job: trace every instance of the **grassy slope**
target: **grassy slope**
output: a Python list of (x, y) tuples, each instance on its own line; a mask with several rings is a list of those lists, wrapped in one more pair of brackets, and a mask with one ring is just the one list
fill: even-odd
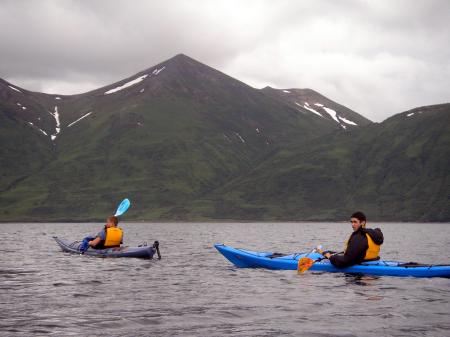
[(320, 124), (315, 117), (306, 117), (251, 88), (226, 76), (193, 69), (182, 67), (183, 71), (194, 72), (187, 74), (171, 74), (168, 70), (166, 79), (154, 80), (147, 84), (148, 95), (139, 95), (139, 86), (111, 96), (103, 95), (102, 90), (77, 97), (68, 97), (59, 103), (62, 125), (67, 125), (81, 115), (92, 110), (92, 115), (69, 128), (63, 128), (55, 146), (55, 159), (46, 167), (2, 195), (16, 201), (9, 218), (62, 220), (79, 219), (101, 219), (111, 211), (117, 201), (126, 196), (133, 201), (133, 214), (134, 218), (157, 219), (183, 219), (205, 215), (191, 213), (190, 202), (248, 170), (269, 152), (288, 141), (300, 142), (335, 128), (331, 123)]
[[(35, 193), (24, 188), (19, 188), (29, 177), (43, 170), (53, 159), (54, 155), (52, 145), (45, 136), (25, 122), (10, 117), (3, 113), (3, 108), (0, 103), (0, 156), (1, 160), (0, 173), (0, 203), (1, 205), (0, 218), (3, 219), (20, 214), (22, 211), (40, 203), (42, 196), (40, 192)], [(18, 188), (17, 192), (13, 195), (9, 195), (3, 191)], [(23, 196), (33, 194), (33, 197), (25, 201)]]
[[(448, 206), (450, 154), (450, 105), (441, 105), (414, 110), (416, 114), (410, 118), (406, 117), (406, 113), (393, 117), (379, 125), (371, 125), (349, 133), (327, 136), (318, 142), (311, 142), (308, 146), (292, 147), (282, 151), (247, 175), (239, 178), (216, 192), (216, 203), (221, 206), (216, 211), (219, 217), (278, 219), (288, 220), (303, 219), (337, 219), (347, 217), (349, 213), (357, 209), (365, 210), (373, 218), (395, 220), (448, 221), (450, 217)], [(417, 114), (421, 110), (425, 111), (421, 114)]]
[[(200, 219), (274, 219), (293, 220), (345, 218), (354, 209), (363, 209), (375, 218), (395, 220), (449, 220), (448, 200), (449, 190), (449, 105), (422, 108), (424, 112), (408, 118), (405, 113), (393, 117), (379, 125), (375, 124), (343, 133), (334, 123), (294, 109), (263, 93), (182, 55), (163, 64), (167, 68), (157, 77), (149, 77), (140, 84), (112, 95), (103, 94), (117, 84), (82, 95), (64, 97), (56, 102), (54, 97), (30, 93), (28, 104), (35, 103), (45, 117), (57, 103), (63, 130), (54, 145), (24, 121), (11, 118), (15, 112), (0, 115), (2, 155), (0, 205), (3, 210), (2, 220), (58, 220), (103, 219), (123, 197), (129, 197), (133, 203), (132, 218), (153, 220)], [(91, 110), (91, 115), (68, 129), (69, 124)], [(15, 105), (16, 97), (9, 96), (8, 106), (0, 106), (5, 111)], [(152, 73), (153, 68), (124, 80), (120, 84), (146, 73)], [(49, 129), (54, 128), (49, 120), (45, 122)]]

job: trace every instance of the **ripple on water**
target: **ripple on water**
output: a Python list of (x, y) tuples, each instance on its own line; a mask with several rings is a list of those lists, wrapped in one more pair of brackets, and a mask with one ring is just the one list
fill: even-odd
[[(448, 280), (381, 277), (370, 278), (351, 275), (311, 272), (299, 275), (294, 271), (275, 271), (256, 269), (238, 269), (225, 260), (213, 247), (214, 242), (224, 242), (250, 249), (288, 252), (308, 250), (320, 243), (335, 243), (337, 248), (348, 235), (348, 225), (333, 223), (270, 224), (234, 223), (210, 224), (170, 223), (126, 223), (126, 238), (136, 238), (130, 244), (160, 239), (163, 259), (150, 261), (134, 259), (100, 259), (62, 253), (50, 237), (54, 235), (77, 239), (97, 230), (101, 224), (2, 224), (7, 240), (2, 246), (4, 254), (0, 262), (0, 307), (9, 309), (0, 313), (0, 330), (9, 334), (36, 336), (51, 334), (59, 336), (84, 335), (86, 331), (102, 331), (102, 335), (117, 336), (349, 336), (377, 337), (381, 335), (400, 336), (450, 336), (450, 324), (447, 318), (450, 311), (450, 285)], [(423, 224), (380, 224), (387, 239), (382, 251), (389, 258), (404, 255), (410, 260), (423, 243), (423, 235), (415, 235)], [(431, 260), (446, 253), (446, 238), (442, 233), (449, 229), (441, 224), (427, 224), (427, 239), (435, 244), (428, 246), (418, 256)], [(19, 239), (35, 247), (33, 253), (16, 249), (14, 243)], [(409, 237), (407, 241), (391, 239), (396, 237)], [(450, 261), (450, 254), (441, 258)]]

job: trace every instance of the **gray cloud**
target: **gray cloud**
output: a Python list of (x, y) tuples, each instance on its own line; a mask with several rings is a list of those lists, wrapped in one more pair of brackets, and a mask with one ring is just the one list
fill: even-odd
[(300, 1), (290, 0), (270, 1), (204, 0), (182, 1), (100, 1), (50, 0), (10, 1), (0, 0), (0, 77), (26, 89), (61, 94), (79, 93), (112, 83), (178, 54), (183, 53), (256, 87), (272, 86), (282, 88), (312, 88), (375, 121), (380, 121), (391, 115), (417, 106), (450, 101), (448, 91), (450, 79), (450, 47), (447, 40), (450, 35), (450, 1), (387, 1)]

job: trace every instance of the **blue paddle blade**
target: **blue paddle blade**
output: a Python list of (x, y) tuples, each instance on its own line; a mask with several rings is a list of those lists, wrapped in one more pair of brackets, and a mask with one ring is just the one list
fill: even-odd
[(124, 199), (120, 204), (118, 207), (114, 216), (120, 216), (124, 214), (128, 209), (130, 207), (130, 203), (129, 199)]

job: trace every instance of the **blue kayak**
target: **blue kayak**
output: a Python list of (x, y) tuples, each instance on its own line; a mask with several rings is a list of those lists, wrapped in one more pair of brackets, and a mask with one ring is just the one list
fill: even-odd
[[(314, 263), (309, 270), (313, 271), (330, 272), (339, 272), (353, 274), (360, 274), (384, 276), (415, 277), (441, 277), (450, 278), (450, 265), (429, 265), (410, 262), (405, 263), (396, 261), (389, 261), (381, 260), (364, 262), (347, 268), (335, 268), (327, 258)], [(237, 267), (244, 268), (262, 268), (278, 270), (297, 270), (298, 266), (298, 260), (303, 257), (307, 257), (316, 260), (324, 257), (318, 253), (299, 253), (288, 255), (284, 255), (271, 252), (257, 252), (248, 250), (238, 249), (221, 244), (216, 244), (215, 248)]]
[(57, 237), (53, 237), (62, 250), (66, 252), (77, 254), (82, 254), (90, 256), (101, 257), (112, 257), (116, 258), (123, 257), (139, 258), (152, 259), (156, 252), (160, 260), (159, 245), (158, 241), (154, 242), (153, 246), (149, 246), (145, 245), (137, 247), (130, 247), (124, 246), (115, 248), (99, 249), (88, 248), (85, 252), (81, 252), (80, 247), (83, 241), (77, 241), (71, 242)]

